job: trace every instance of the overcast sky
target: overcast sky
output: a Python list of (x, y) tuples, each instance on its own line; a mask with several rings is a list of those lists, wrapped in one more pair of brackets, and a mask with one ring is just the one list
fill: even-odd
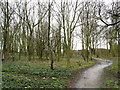
[[(105, 2), (106, 4), (110, 4), (112, 1), (116, 1), (116, 0), (100, 0), (101, 1)], [(7, 0), (11, 2), (14, 2), (14, 1), (25, 1), (25, 0)], [(73, 1), (73, 2), (77, 0), (63, 0), (63, 1)], [(37, 2), (38, 0), (31, 0), (31, 1), (33, 1), (33, 2)], [(49, 0), (39, 0), (39, 1), (49, 1)], [(55, 0), (55, 1), (60, 2), (61, 0)], [(85, 0), (79, 0), (79, 1), (85, 1)], [(93, 0), (93, 1), (99, 1), (99, 0)], [(27, 1), (30, 1), (30, 0), (27, 0)], [(50, 0), (51, 2), (52, 0)], [(88, 0), (91, 1), (91, 0)], [(86, 1), (87, 1), (87, 0)]]
[[(74, 39), (74, 43), (73, 43), (74, 45), (73, 45), (73, 49), (78, 50), (82, 49), (81, 40), (77, 38)], [(105, 2), (106, 5), (110, 5), (110, 4), (112, 1), (116, 1), (116, 0), (93, 0), (93, 1), (102, 1)], [(103, 43), (99, 46), (99, 48), (106, 48), (106, 46), (105, 43)], [(12, 3), (12, 2), (16, 2), (16, 1), (25, 1), (25, 0), (7, 0)], [(34, 2), (37, 3), (38, 2), (38, 0), (27, 0), (28, 1)], [(72, 1), (72, 2), (75, 2), (76, 0), (62, 0), (62, 1)], [(57, 3), (60, 3), (61, 2), (61, 0), (55, 0)], [(39, 1), (43, 1), (43, 2), (49, 1), (49, 0), (39, 0)], [(79, 0), (79, 1), (85, 1), (85, 0)], [(89, 0), (89, 1), (92, 1), (92, 0)], [(50, 0), (51, 2), (52, 0)], [(87, 1), (87, 0), (86, 0)]]

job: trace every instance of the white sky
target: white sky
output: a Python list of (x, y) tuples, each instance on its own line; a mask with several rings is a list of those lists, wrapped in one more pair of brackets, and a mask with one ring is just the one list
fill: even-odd
[[(106, 4), (110, 4), (112, 1), (116, 1), (116, 0), (93, 0), (93, 1), (102, 1), (105, 2)], [(14, 1), (25, 1), (25, 0), (8, 0), (9, 2), (14, 2)], [(63, 1), (73, 1), (73, 2), (77, 0), (63, 0)], [(38, 0), (31, 0), (32, 2), (37, 2)], [(39, 1), (43, 1), (44, 2), (44, 1), (49, 1), (49, 0), (39, 0)], [(55, 0), (56, 2), (60, 2), (61, 0)], [(85, 1), (85, 0), (79, 0), (79, 1)], [(30, 1), (30, 0), (27, 0), (27, 1)], [(50, 0), (51, 2), (52, 0)], [(87, 0), (86, 0), (87, 1)], [(91, 0), (90, 1), (91, 1)]]
[[(81, 42), (81, 40), (77, 38), (75, 38), (73, 43), (74, 45), (73, 44), (73, 49), (78, 50), (82, 49)], [(94, 1), (101, 1), (105, 2), (106, 5), (111, 5), (109, 4), (113, 1), (117, 1), (115, 0), (93, 0)], [(7, 0), (12, 3), (12, 2), (21, 1), (26, 1), (24, 0)], [(104, 43), (100, 45), (99, 48), (106, 48), (105, 43)], [(62, 0), (65, 1), (71, 1), (75, 2), (77, 0)], [(37, 0), (31, 0), (33, 2), (37, 3), (39, 1)], [(58, 3), (60, 3), (62, 1), (60, 0), (54, 0)], [(49, 0), (38, 0), (42, 2), (43, 1), (44, 2), (49, 1)], [(78, 0), (81, 1), (86, 1), (84, 0)], [(91, 0), (89, 0), (89, 1), (93, 1)], [(30, 1), (30, 0), (26, 0), (29, 1)], [(50, 0), (51, 1), (53, 0)]]

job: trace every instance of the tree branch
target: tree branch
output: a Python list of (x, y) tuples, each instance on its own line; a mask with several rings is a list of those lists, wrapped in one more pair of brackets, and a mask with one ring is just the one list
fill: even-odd
[(114, 23), (109, 24), (104, 21), (101, 17), (101, 16), (100, 12), (101, 14), (101, 9), (99, 7), (99, 13), (100, 19), (106, 26), (110, 26), (115, 25), (119, 23), (120, 23), (120, 20)]

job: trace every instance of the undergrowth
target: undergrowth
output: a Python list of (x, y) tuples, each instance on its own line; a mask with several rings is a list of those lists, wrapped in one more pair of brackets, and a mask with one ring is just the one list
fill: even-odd
[[(2, 86), (4, 88), (66, 88), (68, 83), (69, 79), (74, 72), (78, 69), (81, 69), (89, 66), (94, 64), (95, 62), (96, 61), (92, 61), (86, 62), (79, 57), (73, 57), (75, 58), (71, 58), (71, 62), (69, 66), (68, 67), (65, 61), (66, 60), (65, 58), (62, 60), (58, 62), (56, 60), (54, 65), (55, 67), (55, 69), (53, 70), (50, 69), (50, 62), (48, 61), (4, 61), (2, 65), (2, 81), (3, 79)], [(79, 66), (78, 62), (82, 63)]]

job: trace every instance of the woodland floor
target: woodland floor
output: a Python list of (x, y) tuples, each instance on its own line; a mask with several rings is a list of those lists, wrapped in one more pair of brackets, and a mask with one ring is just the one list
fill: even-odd
[(37, 61), (39, 60), (29, 61), (22, 60), (20, 61), (9, 61), (11, 60), (3, 61), (2, 64), (2, 88), (67, 88), (68, 83), (70, 80), (70, 78), (76, 70), (82, 69), (90, 66), (96, 63), (94, 62), (96, 61), (92, 61), (86, 62), (84, 61), (81, 56), (77, 55), (79, 56), (74, 55), (70, 60), (70, 63), (68, 67), (66, 63), (66, 58), (62, 58), (59, 62), (57, 61), (55, 61), (54, 66), (55, 69), (53, 70), (50, 69), (50, 61)]
[[(119, 83), (118, 81), (119, 77), (118, 61), (118, 57), (105, 57), (107, 58), (103, 57), (106, 59), (112, 60), (113, 64), (111, 66), (111, 61), (103, 60), (98, 60), (97, 62), (93, 60), (89, 62), (85, 62), (82, 58), (82, 57), (78, 55), (77, 57), (76, 55), (70, 59), (71, 62), (69, 66), (67, 66), (65, 57), (64, 59), (63, 57), (60, 62), (56, 61), (55, 62), (54, 64), (55, 70), (50, 70), (50, 61), (37, 61), (39, 60), (33, 61), (28, 61), (24, 60), (18, 61), (6, 61), (2, 62), (2, 87), (5, 88), (92, 88), (90, 87), (96, 88), (94, 87), (98, 88), (102, 87), (103, 88), (119, 88)], [(97, 84), (94, 84), (95, 83)]]

